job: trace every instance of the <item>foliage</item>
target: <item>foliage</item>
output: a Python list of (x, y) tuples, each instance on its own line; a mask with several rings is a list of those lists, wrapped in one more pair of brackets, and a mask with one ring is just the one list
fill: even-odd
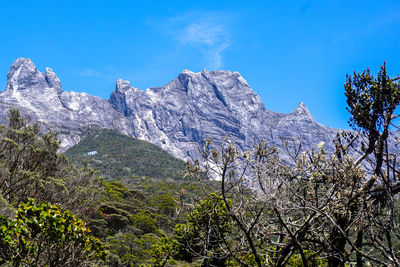
[(1, 231), (0, 235), (1, 249), (0, 256), (2, 261), (10, 263), (16, 266), (82, 266), (94, 263), (101, 259), (105, 259), (106, 253), (103, 246), (100, 241), (90, 235), (90, 231), (84, 222), (76, 217), (68, 211), (62, 211), (59, 206), (41, 202), (37, 203), (34, 199), (29, 199), (28, 202), (21, 202), (18, 208), (16, 217), (12, 220), (1, 216)]
[[(127, 136), (120, 133), (115, 130), (105, 129), (98, 129), (93, 127), (80, 142), (80, 143), (67, 151), (65, 155), (74, 162), (78, 163), (87, 160), (91, 166), (101, 171), (106, 178), (112, 180), (132, 176), (146, 176), (162, 178), (172, 178), (177, 179), (182, 178), (185, 170), (185, 163), (173, 157), (159, 147), (144, 141)], [(86, 154), (91, 151), (97, 151), (97, 154), (89, 156)]]
[(161, 194), (163, 195), (159, 195), (154, 198), (154, 203), (157, 208), (158, 212), (159, 213), (168, 216), (168, 218), (171, 218), (175, 216), (177, 207), (177, 199), (170, 195), (166, 194)]
[[(112, 181), (102, 183), (104, 190), (101, 195), (101, 202), (98, 206), (98, 211), (87, 215), (87, 221), (93, 231), (93, 234), (105, 240), (110, 253), (109, 264), (138, 265), (142, 263), (156, 264), (157, 260), (151, 257), (151, 245), (157, 245), (162, 238), (169, 238), (173, 233), (174, 225), (183, 219), (187, 210), (178, 208), (186, 204), (195, 203), (204, 197), (202, 189), (203, 184), (196, 181), (182, 179), (185, 166), (183, 162), (174, 158), (154, 145), (118, 133), (112, 130), (93, 128), (76, 147), (69, 149), (66, 154), (72, 162), (80, 163), (84, 161)], [(96, 150), (98, 154), (87, 157), (86, 152)], [(211, 187), (216, 186), (210, 181), (206, 181), (204, 186)], [(138, 244), (147, 244), (145, 249)], [(149, 239), (149, 235), (155, 237)]]
[(59, 143), (56, 132), (47, 132), (39, 137), (40, 128), (37, 124), (27, 125), (25, 121), (20, 115), (17, 109), (9, 109), (9, 126), (0, 126), (0, 192), (3, 197), (9, 201), (24, 201), (30, 196), (34, 196), (39, 199), (47, 201), (53, 200), (59, 196), (54, 192), (63, 192), (64, 182), (60, 177), (65, 176), (65, 168), (67, 161), (63, 155), (57, 154)]
[[(158, 183), (151, 183), (153, 189), (149, 192), (141, 192), (139, 186), (132, 190), (132, 185), (125, 185), (116, 181), (112, 182), (104, 182), (105, 190), (102, 198), (102, 202), (99, 206), (99, 213), (95, 213), (89, 216), (88, 221), (95, 235), (100, 236), (105, 240), (107, 248), (111, 252), (107, 264), (114, 265), (119, 264), (125, 266), (137, 266), (141, 264), (149, 264), (149, 266), (156, 266), (161, 260), (161, 258), (155, 258), (156, 253), (152, 246), (165, 248), (165, 244), (159, 243), (173, 233), (173, 228), (178, 218), (175, 212), (175, 206), (177, 201), (172, 195), (175, 189), (171, 187), (170, 191), (163, 191), (164, 187), (158, 187)], [(158, 253), (168, 253), (163, 250), (158, 250)], [(172, 262), (169, 257), (166, 262)], [(147, 181), (146, 186), (149, 186), (149, 181)], [(178, 260), (173, 263), (178, 265)]]
[[(349, 113), (352, 114), (351, 125), (361, 132), (338, 134), (334, 142), (336, 149), (334, 154), (327, 154), (322, 144), (312, 151), (301, 151), (301, 141), (291, 140), (284, 140), (285, 151), (279, 151), (262, 140), (251, 151), (240, 152), (232, 142), (224, 140), (219, 147), (207, 141), (202, 154), (203, 159), (190, 167), (194, 176), (204, 172), (220, 181), (219, 194), (225, 204), (226, 213), (232, 222), (232, 234), (237, 242), (225, 242), (227, 254), (242, 265), (263, 266), (306, 266), (315, 265), (342, 266), (354, 264), (361, 266), (367, 264), (400, 266), (400, 229), (398, 200), (400, 189), (397, 163), (399, 154), (393, 152), (397, 150), (389, 147), (390, 128), (394, 119), (398, 117), (395, 113), (400, 103), (400, 95), (399, 78), (390, 79), (387, 75), (383, 64), (376, 80), (368, 71), (347, 78), (345, 86)], [(186, 249), (190, 249), (191, 245), (185, 244)], [(241, 252), (245, 254), (241, 257), (237, 256)], [(287, 154), (281, 157), (282, 152)]]
[(225, 244), (229, 238), (228, 236), (232, 229), (232, 223), (230, 218), (228, 215), (225, 204), (221, 197), (213, 194), (200, 203), (194, 209), (188, 216), (185, 224), (177, 224), (174, 230), (176, 239), (178, 244), (177, 249), (178, 249), (177, 258), (191, 262), (195, 258), (201, 257), (203, 264), (208, 264), (220, 266), (224, 265), (228, 258), (224, 250)]
[[(188, 266), (188, 264), (172, 258), (176, 250), (171, 251), (171, 246), (162, 241), (167, 240), (177, 243), (173, 237), (174, 226), (185, 218), (186, 210), (186, 204), (195, 203), (204, 197), (201, 184), (196, 181), (166, 178), (148, 177), (127, 177), (119, 181), (103, 182), (104, 191), (101, 195), (101, 202), (98, 206), (98, 212), (87, 215), (88, 224), (93, 231), (94, 235), (103, 239), (110, 253), (107, 263), (111, 265), (137, 266), (141, 264), (146, 264), (150, 266), (161, 266), (165, 264), (169, 266)], [(216, 185), (210, 181), (206, 181), (204, 186), (209, 188)]]
[(383, 63), (376, 79), (371, 74), (369, 68), (361, 73), (362, 74), (354, 72), (353, 78), (347, 74), (345, 86), (348, 107), (347, 109), (352, 116), (350, 120), (351, 125), (369, 133), (374, 136), (378, 133), (384, 131), (387, 126), (386, 124), (392, 120), (392, 116), (396, 108), (400, 103), (400, 93), (399, 84), (394, 81), (397, 79), (391, 79), (387, 74), (386, 67)]
[(42, 201), (57, 203), (62, 203), (64, 208), (71, 209), (76, 215), (81, 215), (92, 209), (98, 198), (101, 182), (96, 173), (91, 169), (86, 166), (79, 168), (71, 165), (63, 154), (57, 153), (59, 146), (59, 140), (56, 132), (46, 132), (41, 134), (39, 125), (35, 124), (29, 125), (21, 116), (18, 110), (14, 109), (10, 109), (8, 114), (9, 126), (0, 126), (0, 194), (9, 204), (14, 205), (22, 201), (26, 201), (30, 196)]
[[(0, 126), (0, 167), (1, 235), (0, 256), (3, 263), (7, 262), (16, 266), (20, 265), (29, 266), (41, 265), (58, 266), (79, 266), (94, 263), (104, 257), (106, 252), (99, 240), (91, 236), (90, 232), (83, 221), (71, 213), (67, 209), (80, 216), (84, 216), (89, 213), (97, 206), (101, 192), (101, 180), (94, 171), (86, 166), (78, 168), (70, 164), (64, 155), (58, 153), (59, 143), (57, 132), (41, 132), (38, 124), (28, 124), (21, 116), (18, 110), (10, 109), (8, 113), (8, 126)], [(61, 205), (54, 205), (50, 203), (58, 203)]]
[(114, 257), (114, 264), (116, 263), (120, 264), (124, 266), (136, 266), (147, 261), (150, 261), (152, 254), (152, 246), (159, 241), (159, 237), (154, 234), (144, 234), (139, 237), (132, 233), (119, 233), (107, 239), (110, 248), (110, 252)]
[(168, 263), (171, 265), (172, 264), (176, 263), (172, 258), (176, 256), (177, 246), (178, 246), (175, 240), (176, 239), (171, 239), (166, 236), (165, 237), (161, 237), (159, 241), (155, 244), (152, 247), (152, 260), (151, 262), (153, 266), (163, 266)]
[[(86, 215), (88, 224), (93, 231), (94, 235), (103, 239), (111, 253), (107, 263), (113, 265), (118, 264), (135, 266), (142, 264), (157, 265), (160, 259), (154, 257), (152, 246), (159, 246), (159, 241), (165, 238), (172, 240), (174, 225), (184, 219), (184, 214), (188, 211), (184, 210), (184, 204), (195, 203), (204, 197), (202, 187), (212, 188), (217, 184), (210, 181), (204, 181), (204, 185), (194, 180), (142, 176), (128, 176), (118, 181), (102, 182), (104, 192), (100, 194), (101, 202), (98, 206), (98, 211)], [(170, 257), (165, 261), (175, 266), (180, 264), (179, 260), (174, 260)], [(130, 142), (136, 140), (129, 137)], [(101, 167), (100, 172), (106, 174)], [(71, 161), (77, 160), (72, 156)], [(181, 266), (188, 266), (186, 262)]]

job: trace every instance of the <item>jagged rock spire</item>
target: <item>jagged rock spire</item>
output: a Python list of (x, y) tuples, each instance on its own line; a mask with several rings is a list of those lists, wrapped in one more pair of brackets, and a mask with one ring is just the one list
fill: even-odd
[(61, 91), (61, 83), (59, 79), (55, 73), (54, 73), (52, 69), (47, 67), (44, 74), (46, 80), (50, 88), (51, 87), (56, 89), (59, 91)]
[(132, 114), (132, 107), (128, 107), (129, 103), (127, 103), (128, 100), (128, 102), (132, 100), (132, 98), (136, 101), (136, 97), (140, 97), (135, 93), (140, 92), (142, 93), (140, 94), (144, 94), (144, 92), (132, 86), (131, 85), (129, 81), (121, 79), (117, 79), (115, 89), (110, 96), (109, 101), (109, 102), (117, 111), (121, 112), (126, 116), (128, 116)]
[(116, 82), (116, 86), (115, 90), (119, 91), (121, 92), (126, 90), (129, 89), (130, 85), (130, 82), (126, 80), (120, 79), (119, 78)]
[(299, 118), (310, 120), (310, 121), (315, 122), (315, 121), (312, 115), (306, 106), (303, 102), (300, 102), (300, 103), (297, 108), (290, 113), (290, 115), (295, 116)]
[(12, 65), (9, 72), (7, 76), (7, 82), (6, 91), (13, 90), (41, 90), (44, 88), (53, 88), (57, 90), (57, 91), (61, 91), (61, 83), (59, 79), (55, 73), (50, 68), (46, 68), (46, 72), (42, 73), (37, 69), (34, 63), (30, 59), (26, 58), (18, 58)]

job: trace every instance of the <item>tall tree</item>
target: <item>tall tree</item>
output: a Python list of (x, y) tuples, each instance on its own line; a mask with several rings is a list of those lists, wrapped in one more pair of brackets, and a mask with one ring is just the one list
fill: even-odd
[[(345, 90), (349, 111), (351, 115), (350, 124), (356, 131), (339, 133), (334, 141), (337, 150), (332, 154), (327, 154), (322, 143), (310, 151), (302, 151), (300, 143), (295, 140), (285, 140), (286, 150), (279, 152), (264, 141), (260, 142), (251, 150), (241, 154), (233, 143), (226, 141), (219, 147), (211, 147), (207, 141), (203, 154), (203, 159), (191, 167), (192, 173), (207, 172), (210, 177), (217, 178), (221, 185), (218, 194), (224, 202), (227, 214), (231, 217), (232, 225), (237, 231), (240, 246), (253, 255), (254, 265), (261, 266), (265, 264), (270, 266), (297, 265), (306, 266), (315, 265), (342, 266), (354, 262), (360, 267), (367, 261), (373, 264), (399, 266), (400, 248), (399, 206), (398, 195), (400, 191), (399, 171), (396, 164), (399, 155), (394, 148), (397, 141), (391, 137), (390, 128), (398, 116), (396, 112), (400, 102), (399, 78), (390, 78), (383, 64), (376, 78), (372, 76), (369, 70), (346, 77)], [(280, 153), (287, 153), (291, 160), (287, 161), (280, 157)], [(232, 258), (238, 258), (236, 250), (231, 248)], [(231, 247), (237, 248), (237, 244), (231, 242)]]
[(8, 125), (4, 125), (0, 126), (0, 193), (2, 197), (11, 203), (17, 204), (22, 201), (27, 201), (28, 198), (33, 197), (39, 200), (55, 203), (61, 203), (64, 208), (68, 208), (78, 215), (81, 215), (94, 207), (99, 197), (99, 191), (101, 191), (101, 180), (94, 171), (86, 167), (80, 169), (70, 164), (67, 159), (63, 154), (58, 153), (60, 141), (58, 138), (58, 133), (53, 131), (42, 133), (38, 124), (28, 124), (17, 109), (10, 109), (8, 113)]

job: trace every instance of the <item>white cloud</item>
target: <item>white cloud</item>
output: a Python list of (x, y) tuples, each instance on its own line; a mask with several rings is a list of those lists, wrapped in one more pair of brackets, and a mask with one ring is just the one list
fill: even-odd
[(209, 68), (216, 69), (220, 69), (223, 65), (222, 52), (230, 46), (230, 39), (228, 26), (231, 19), (231, 17), (223, 13), (217, 12), (208, 12), (192, 11), (184, 14), (184, 15), (168, 19), (165, 23), (163, 29), (182, 45), (188, 45), (200, 50), (208, 62)]
[(102, 79), (110, 81), (114, 81), (118, 78), (122, 77), (121, 74), (123, 72), (118, 71), (114, 68), (109, 66), (106, 66), (98, 69), (92, 68), (84, 68), (80, 70), (76, 71), (74, 71), (74, 74), (78, 76), (92, 78)]
[(76, 74), (79, 76), (88, 77), (93, 77), (100, 78), (104, 77), (104, 74), (101, 72), (94, 69), (88, 68), (86, 68), (82, 70), (77, 72)]

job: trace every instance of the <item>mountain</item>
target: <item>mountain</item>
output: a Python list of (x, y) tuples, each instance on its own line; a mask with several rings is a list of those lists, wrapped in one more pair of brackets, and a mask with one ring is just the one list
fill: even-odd
[(113, 129), (100, 129), (95, 127), (89, 130), (79, 143), (66, 151), (65, 154), (70, 160), (78, 164), (86, 161), (108, 179), (114, 180), (134, 176), (147, 176), (151, 177), (180, 179), (185, 175), (186, 163), (173, 157), (159, 147), (144, 141), (124, 135)]
[(236, 143), (241, 150), (249, 148), (256, 142), (262, 139), (268, 140), (272, 144), (282, 147), (282, 139), (301, 138), (304, 148), (310, 148), (323, 141), (328, 151), (333, 149), (331, 141), (337, 130), (317, 123), (302, 102), (293, 112), (286, 114), (276, 113), (266, 109), (260, 98), (238, 72), (222, 71), (205, 71), (194, 73), (185, 69), (178, 77), (162, 87), (153, 87), (144, 91), (134, 87), (127, 81), (121, 79), (117, 80), (115, 89), (108, 100), (82, 93), (64, 91), (56, 74), (48, 67), (42, 74), (30, 59), (20, 58), (13, 63), (8, 74), (6, 90), (0, 94), (1, 121), (5, 122), (7, 110), (12, 107), (20, 109), (21, 113), (42, 124), (45, 129), (51, 128), (60, 131), (62, 152), (79, 142), (85, 132), (92, 126), (103, 128), (114, 129), (124, 134), (144, 140), (157, 145), (176, 157), (186, 160), (193, 160), (199, 156), (198, 147), (203, 145), (205, 139), (212, 138), (216, 143), (220, 143), (223, 137), (227, 136)]

